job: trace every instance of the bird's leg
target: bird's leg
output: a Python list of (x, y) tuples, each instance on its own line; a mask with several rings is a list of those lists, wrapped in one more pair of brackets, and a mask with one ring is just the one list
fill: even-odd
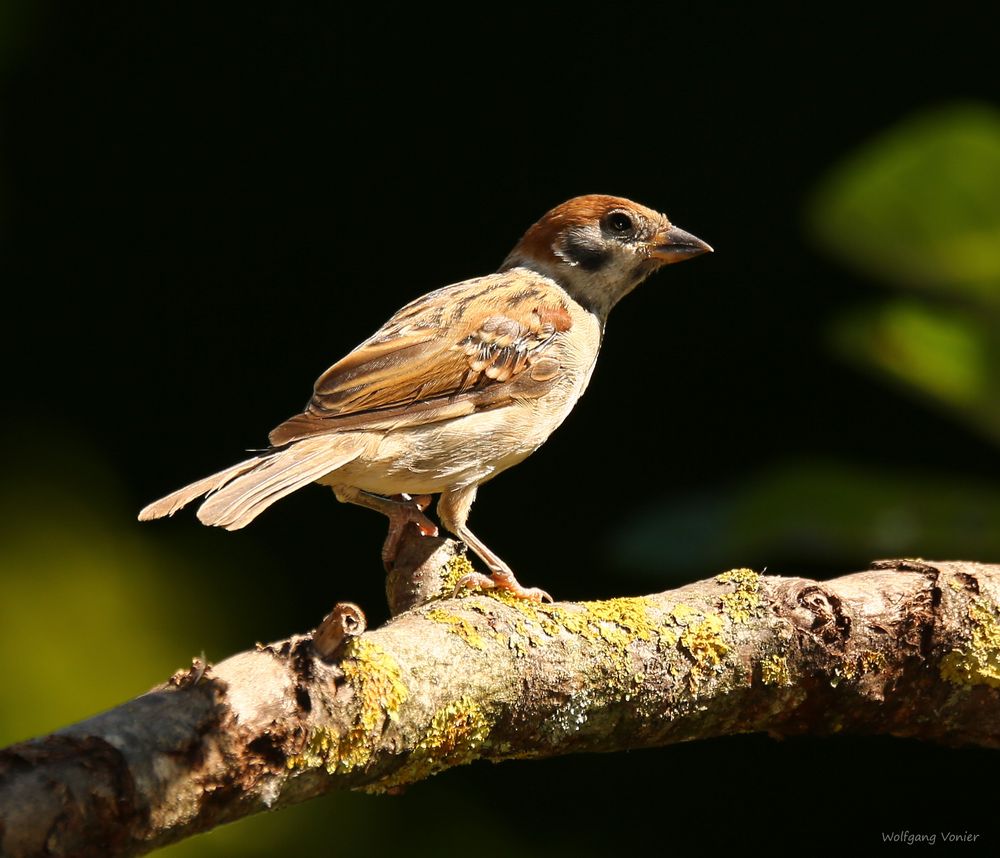
[(468, 529), (466, 521), (478, 487), (474, 485), (461, 489), (443, 492), (438, 502), (437, 511), (442, 524), (445, 528), (459, 537), (486, 565), (490, 571), (490, 575), (471, 573), (460, 578), (455, 589), (456, 593), (463, 588), (502, 589), (519, 598), (534, 602), (553, 601), (552, 597), (546, 592), (537, 588), (526, 588), (519, 584), (509, 566)]
[(389, 498), (369, 493), (351, 486), (338, 485), (333, 487), (338, 500), (375, 510), (387, 516), (389, 520), (389, 530), (382, 551), (382, 559), (385, 570), (390, 571), (395, 561), (399, 543), (407, 524), (414, 523), (422, 536), (438, 536), (438, 528), (423, 513), (432, 500), (430, 495), (411, 496), (405, 494)]

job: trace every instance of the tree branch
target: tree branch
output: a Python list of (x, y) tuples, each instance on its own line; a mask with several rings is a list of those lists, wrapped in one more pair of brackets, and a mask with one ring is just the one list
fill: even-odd
[[(867, 571), (827, 581), (761, 576), (744, 569), (649, 597), (536, 606), (492, 594), (445, 598), (410, 608), (379, 629), (366, 632), (352, 605), (327, 619), (314, 647), (310, 634), (240, 653), (212, 667), (196, 666), (149, 693), (89, 720), (0, 752), (0, 851), (4, 855), (136, 855), (237, 818), (342, 788), (390, 791), (463, 763), (658, 746), (678, 741), (757, 731), (778, 735), (852, 732), (906, 736), (946, 743), (1000, 748), (1000, 566), (958, 562), (883, 561)], [(448, 592), (468, 564), (444, 543), (424, 546), (421, 562), (448, 563), (418, 588), (401, 586), (397, 569), (388, 582), (397, 606), (417, 603), (433, 593)]]

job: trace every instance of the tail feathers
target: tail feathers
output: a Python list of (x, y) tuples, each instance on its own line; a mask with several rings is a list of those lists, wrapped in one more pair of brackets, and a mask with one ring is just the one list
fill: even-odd
[(355, 459), (361, 452), (360, 445), (326, 435), (301, 440), (282, 450), (263, 454), (189, 485), (145, 507), (138, 517), (143, 521), (171, 515), (192, 501), (204, 495), (210, 495), (198, 510), (198, 517), (204, 524), (234, 530), (244, 527), (272, 504), (294, 491)]
[(219, 489), (235, 478), (260, 465), (263, 457), (254, 457), (182, 488), (148, 505), (141, 510), (138, 517), (141, 522), (173, 515), (177, 511), (196, 499)]
[(219, 526), (232, 530), (244, 527), (271, 505), (292, 492), (345, 465), (361, 454), (361, 448), (357, 443), (327, 435), (304, 439), (260, 461), (258, 466), (229, 480), (200, 507), (197, 517), (206, 525)]

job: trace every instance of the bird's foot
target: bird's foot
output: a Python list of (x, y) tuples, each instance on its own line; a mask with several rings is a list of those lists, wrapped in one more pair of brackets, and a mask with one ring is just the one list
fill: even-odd
[(399, 496), (403, 501), (409, 501), (421, 511), (426, 510), (430, 505), (433, 499), (433, 495), (426, 494), (424, 495), (413, 495), (403, 494)]
[(453, 595), (457, 595), (462, 589), (499, 589), (511, 593), (514, 597), (537, 603), (547, 602), (552, 603), (553, 599), (547, 592), (537, 588), (526, 588), (519, 584), (513, 574), (508, 571), (500, 570), (488, 575), (477, 573), (472, 573), (462, 576), (457, 583)]
[(398, 551), (400, 541), (408, 524), (414, 524), (421, 536), (437, 537), (439, 532), (438, 528), (423, 512), (430, 504), (432, 497), (428, 495), (411, 496), (402, 494), (386, 501), (392, 505), (381, 508), (389, 520), (388, 534), (382, 548), (382, 559), (384, 567), (389, 571), (393, 567)]

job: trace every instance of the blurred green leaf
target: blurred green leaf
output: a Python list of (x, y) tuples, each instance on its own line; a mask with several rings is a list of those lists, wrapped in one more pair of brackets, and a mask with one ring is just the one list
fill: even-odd
[(922, 113), (903, 122), (854, 153), (833, 170), (813, 198), (808, 214), (814, 233), (830, 253), (861, 270), (904, 289), (932, 294), (923, 300), (916, 294), (875, 307), (859, 309), (832, 323), (832, 337), (836, 350), (847, 360), (887, 376), (948, 410), (994, 440), (1000, 439), (1000, 111), (988, 105), (963, 104)]
[(949, 309), (912, 300), (897, 299), (875, 307), (861, 308), (838, 319), (831, 329), (835, 349), (846, 359), (864, 367), (871, 367), (906, 385), (911, 386), (932, 400), (956, 412), (979, 431), (1000, 443), (1000, 333), (990, 319), (964, 309)]
[[(26, 507), (45, 510), (38, 518), (26, 516), (24, 496), (0, 498), (0, 545), (0, 645), (4, 653), (4, 681), (0, 686), (0, 745), (63, 726), (139, 694), (190, 661), (192, 644), (171, 639), (162, 606), (183, 603), (184, 585), (151, 552), (142, 539), (116, 528), (93, 507), (51, 491), (42, 506), (29, 503)], [(197, 610), (196, 605), (180, 605), (181, 610)]]
[(994, 308), (1000, 308), (1000, 112), (990, 105), (967, 104), (937, 109), (906, 120), (851, 155), (831, 172), (812, 199), (809, 219), (816, 236), (831, 253), (871, 275), (907, 288), (934, 290), (953, 297), (961, 295)]
[(986, 561), (1000, 557), (1000, 490), (951, 478), (879, 471), (835, 462), (782, 464), (747, 482), (707, 495), (664, 503), (639, 515), (616, 537), (613, 548), (616, 559), (627, 567), (652, 573), (663, 582), (702, 576), (709, 570), (745, 565), (756, 567), (802, 563), (846, 567), (884, 556), (974, 557)]

